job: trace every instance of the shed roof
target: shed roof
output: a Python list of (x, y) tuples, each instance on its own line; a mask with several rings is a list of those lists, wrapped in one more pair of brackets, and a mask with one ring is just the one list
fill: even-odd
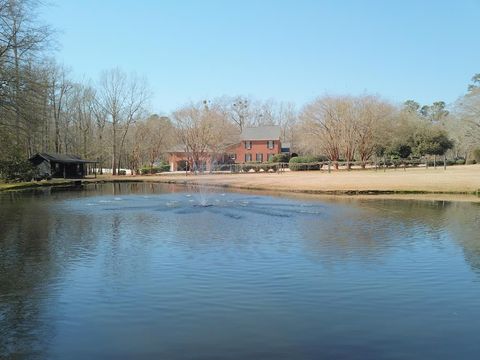
[(30, 159), (31, 161), (35, 159), (42, 158), (48, 161), (51, 161), (59, 163), (96, 163), (96, 161), (85, 160), (76, 155), (67, 154), (49, 153), (37, 153), (37, 154), (31, 157)]
[(281, 127), (277, 125), (267, 125), (269, 126), (247, 127), (243, 128), (243, 130), (240, 136), (241, 140), (279, 140), (281, 135)]

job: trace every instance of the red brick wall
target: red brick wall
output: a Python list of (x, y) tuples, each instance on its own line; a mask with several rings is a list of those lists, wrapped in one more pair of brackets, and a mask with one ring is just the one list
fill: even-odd
[(245, 141), (243, 141), (237, 146), (235, 151), (236, 155), (236, 163), (245, 163), (245, 154), (252, 154), (252, 160), (250, 161), (256, 162), (256, 154), (263, 154), (263, 160), (264, 162), (268, 161), (268, 154), (277, 154), (281, 152), (281, 144), (279, 140), (275, 140), (273, 145), (273, 149), (268, 149), (267, 140), (258, 140), (254, 141), (251, 141), (251, 149), (245, 149)]

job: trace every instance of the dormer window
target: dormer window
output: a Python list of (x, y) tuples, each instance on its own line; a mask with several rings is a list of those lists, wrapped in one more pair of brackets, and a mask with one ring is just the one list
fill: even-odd
[(249, 149), (247, 150), (251, 149), (251, 141), (245, 141), (245, 149)]
[(267, 148), (269, 149), (273, 149), (274, 147), (274, 141), (272, 140), (268, 140), (267, 143)]

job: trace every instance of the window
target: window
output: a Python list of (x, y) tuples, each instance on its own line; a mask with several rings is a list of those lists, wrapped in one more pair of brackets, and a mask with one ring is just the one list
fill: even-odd
[(251, 149), (251, 141), (245, 141), (245, 149)]
[(268, 149), (273, 149), (274, 147), (274, 142), (273, 140), (269, 140), (268, 139), (267, 144)]
[(246, 155), (245, 153), (245, 162), (251, 162), (252, 160), (252, 155), (247, 153)]
[(259, 155), (257, 152), (256, 157), (256, 161), (259, 162), (263, 162), (263, 154), (260, 153)]
[(268, 161), (271, 161), (273, 158), (274, 154), (270, 153), (269, 155), (268, 153)]

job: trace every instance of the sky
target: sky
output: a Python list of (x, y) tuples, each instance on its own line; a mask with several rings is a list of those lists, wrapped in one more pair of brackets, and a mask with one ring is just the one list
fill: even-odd
[(450, 104), (465, 92), (472, 76), (480, 71), (480, 29), (479, 25), (480, 0), (431, 1), (397, 0), (343, 1), (297, 0), (84, 0), (50, 0), (51, 4), (42, 12), (42, 18), (56, 29), (59, 48), (55, 56), (59, 62), (71, 68), (73, 77), (78, 80), (89, 79), (96, 81), (102, 71), (117, 67), (127, 72), (147, 77), (152, 92), (151, 111), (164, 115), (187, 103), (227, 95), (244, 95), (263, 100), (292, 101), (300, 108), (320, 95), (348, 95), (377, 94), (397, 104), (411, 98), (424, 105), (440, 99)]

